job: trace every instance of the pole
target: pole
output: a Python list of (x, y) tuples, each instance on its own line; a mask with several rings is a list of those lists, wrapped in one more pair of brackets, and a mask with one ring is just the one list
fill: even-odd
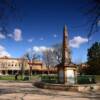
[(30, 79), (31, 81), (32, 71), (32, 65), (30, 65)]

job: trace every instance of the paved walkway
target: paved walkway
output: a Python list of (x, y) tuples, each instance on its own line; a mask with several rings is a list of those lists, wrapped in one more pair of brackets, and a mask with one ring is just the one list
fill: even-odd
[(17, 83), (19, 82), (14, 82), (0, 81), (0, 100), (100, 100), (100, 92), (92, 92), (84, 93), (64, 91), (53, 90), (41, 89), (34, 87), (31, 82), (23, 82)]

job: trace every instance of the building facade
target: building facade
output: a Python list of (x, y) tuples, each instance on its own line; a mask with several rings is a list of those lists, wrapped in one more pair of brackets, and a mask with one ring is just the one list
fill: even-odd
[[(28, 60), (27, 59), (15, 58), (10, 58), (5, 56), (5, 57), (0, 58), (0, 75), (15, 75), (17, 73), (22, 71), (26, 74), (28, 74), (30, 71), (30, 66), (32, 69), (32, 74), (36, 74), (47, 73), (48, 71), (47, 67), (45, 66), (44, 65), (41, 61), (38, 61), (36, 60), (32, 62), (32, 65), (30, 65)], [(51, 74), (52, 73), (56, 71), (54, 69), (50, 69)]]

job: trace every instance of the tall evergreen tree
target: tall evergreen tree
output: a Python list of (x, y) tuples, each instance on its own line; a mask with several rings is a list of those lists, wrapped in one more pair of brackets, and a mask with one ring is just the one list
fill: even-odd
[(88, 66), (87, 73), (90, 74), (99, 74), (100, 76), (100, 43), (99, 42), (95, 42), (88, 50), (88, 56), (87, 54), (88, 58), (88, 62), (89, 68)]

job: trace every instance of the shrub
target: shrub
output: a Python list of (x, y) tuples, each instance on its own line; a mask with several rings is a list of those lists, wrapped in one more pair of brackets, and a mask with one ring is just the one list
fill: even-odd
[(95, 83), (95, 76), (91, 75), (80, 75), (82, 76), (77, 76), (77, 83), (80, 84), (91, 84)]

